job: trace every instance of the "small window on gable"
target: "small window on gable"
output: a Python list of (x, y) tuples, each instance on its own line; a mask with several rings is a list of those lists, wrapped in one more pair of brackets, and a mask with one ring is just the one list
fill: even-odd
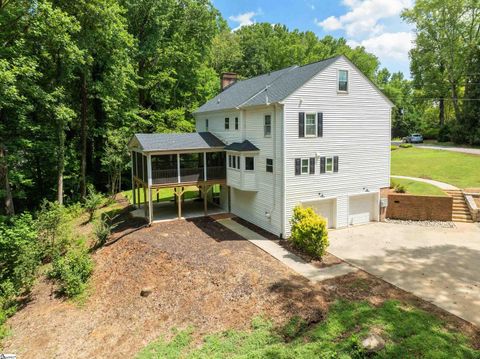
[(229, 118), (225, 118), (225, 130), (229, 130), (230, 125), (229, 120)]
[(266, 172), (274, 173), (273, 172), (273, 159), (271, 159), (267, 158), (266, 161)]
[(209, 129), (209, 121), (207, 118), (205, 121), (205, 129), (208, 133)]
[(235, 130), (238, 130), (239, 128), (239, 121), (238, 117), (235, 117)]
[(339, 70), (338, 73), (338, 91), (343, 92), (348, 92), (348, 71), (346, 70)]
[(270, 137), (271, 135), (271, 115), (265, 115), (264, 120), (264, 136), (266, 137)]
[(245, 170), (252, 171), (254, 170), (254, 157), (245, 157)]
[(301, 160), (301, 174), (309, 174), (309, 159), (307, 158)]

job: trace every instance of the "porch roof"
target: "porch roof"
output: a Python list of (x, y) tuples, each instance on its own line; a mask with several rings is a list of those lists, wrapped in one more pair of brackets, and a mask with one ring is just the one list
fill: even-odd
[(209, 132), (196, 132), (192, 133), (169, 133), (135, 134), (129, 142), (129, 148), (137, 148), (144, 152), (157, 152), (172, 151), (195, 150), (205, 150), (216, 149), (223, 150), (225, 144), (213, 134)]

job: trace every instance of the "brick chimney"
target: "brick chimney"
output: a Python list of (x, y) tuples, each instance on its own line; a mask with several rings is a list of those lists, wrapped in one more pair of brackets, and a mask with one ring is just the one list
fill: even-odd
[(227, 72), (221, 74), (221, 89), (222, 91), (228, 87), (233, 84), (237, 81), (237, 74), (233, 72)]

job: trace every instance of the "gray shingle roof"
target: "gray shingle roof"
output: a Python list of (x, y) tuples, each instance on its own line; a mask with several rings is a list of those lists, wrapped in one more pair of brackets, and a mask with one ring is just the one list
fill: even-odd
[(293, 66), (267, 74), (262, 75), (245, 80), (239, 81), (229, 87), (212, 99), (208, 101), (194, 112), (199, 113), (211, 111), (231, 109), (241, 106), (251, 106), (278, 102), (283, 100), (299, 88), (318, 73), (337, 60), (340, 56), (339, 56), (303, 66)]
[(130, 145), (135, 138), (144, 152), (165, 151), (188, 150), (205, 150), (213, 148), (222, 148), (226, 145), (213, 134), (209, 132), (196, 132), (194, 133), (165, 133), (159, 134), (155, 133), (149, 134), (135, 134), (130, 142)]
[(259, 148), (258, 148), (248, 140), (244, 140), (243, 142), (235, 142), (230, 144), (225, 147), (225, 150), (232, 151), (259, 151)]

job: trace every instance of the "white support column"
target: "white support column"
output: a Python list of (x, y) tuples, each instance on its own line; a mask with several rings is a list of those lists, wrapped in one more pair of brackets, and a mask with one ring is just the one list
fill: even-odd
[(205, 151), (203, 154), (204, 171), (204, 181), (207, 181), (207, 155)]
[(181, 154), (177, 153), (177, 165), (178, 179), (178, 183), (182, 182), (181, 181), (180, 165), (180, 155)]
[[(133, 205), (136, 209), (136, 193), (134, 177), (134, 162), (135, 164), (136, 158), (136, 153), (133, 151), (131, 151), (131, 162), (132, 164), (131, 169), (132, 195), (133, 201)], [(134, 160), (134, 155), (135, 156), (135, 162)], [(135, 170), (136, 172), (136, 169)]]
[(149, 153), (147, 156), (147, 169), (148, 187), (147, 191), (148, 197), (148, 216), (149, 224), (151, 224), (153, 220), (153, 213), (152, 192), (152, 184), (153, 182), (152, 177), (152, 173), (151, 156)]

